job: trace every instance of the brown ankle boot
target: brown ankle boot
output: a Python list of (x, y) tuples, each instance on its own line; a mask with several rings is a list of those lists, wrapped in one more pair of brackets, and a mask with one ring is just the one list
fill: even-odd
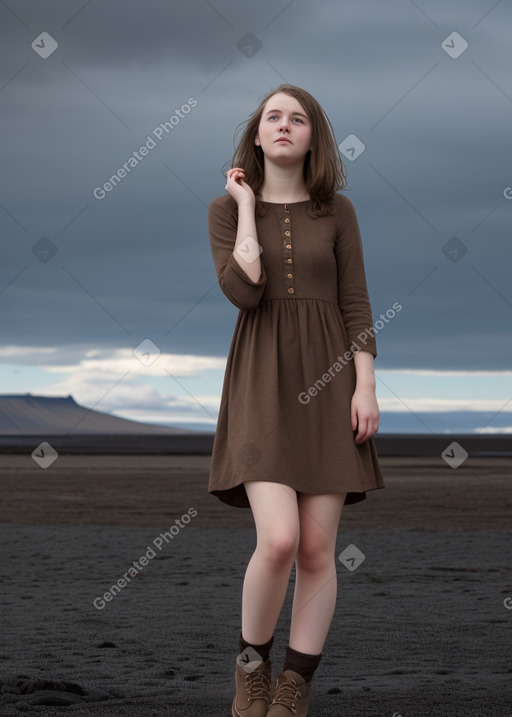
[(270, 659), (265, 662), (261, 662), (254, 670), (247, 672), (237, 661), (235, 675), (236, 693), (232, 705), (232, 717), (266, 717), (271, 697), (271, 662)]
[(278, 676), (274, 696), (271, 702), (271, 706), (267, 713), (268, 717), (307, 717), (309, 699), (310, 683), (306, 683), (302, 676), (291, 670), (287, 670)]

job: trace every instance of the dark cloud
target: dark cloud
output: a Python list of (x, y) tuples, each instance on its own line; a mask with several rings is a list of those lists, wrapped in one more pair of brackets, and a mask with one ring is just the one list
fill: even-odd
[[(502, 193), (512, 182), (508, 157), (512, 95), (510, 79), (509, 4), (499, 4), (486, 17), (488, 2), (429, 3), (393, 2), (242, 3), (238, 2), (151, 2), (33, 2), (0, 4), (3, 61), (0, 82), (4, 181), (1, 196), (2, 261), (0, 279), (3, 344), (25, 345), (134, 346), (149, 335), (168, 352), (224, 355), (237, 313), (217, 288), (206, 229), (206, 207), (211, 199), (225, 191), (221, 168), (233, 152), (233, 132), (269, 89), (286, 80), (303, 86), (315, 95), (328, 112), (339, 142), (354, 132), (367, 148), (355, 162), (347, 162), (350, 196), (355, 205), (363, 234), (369, 286), (376, 318), (398, 299), (405, 309), (379, 336), (379, 367), (507, 368), (510, 354), (509, 226), (512, 203)], [(106, 181), (192, 96), (198, 103), (101, 201), (92, 192)], [(440, 44), (455, 28), (470, 44), (458, 59), (449, 57)], [(44, 61), (29, 45), (44, 30), (60, 43), (54, 54)], [(254, 57), (247, 57), (236, 45), (249, 32), (263, 44)], [(31, 249), (46, 236), (59, 251), (45, 263)], [(455, 236), (468, 251), (453, 263), (442, 249)]]

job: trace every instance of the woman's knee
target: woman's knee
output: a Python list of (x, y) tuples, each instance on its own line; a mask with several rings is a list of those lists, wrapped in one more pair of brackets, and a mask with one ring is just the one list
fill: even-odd
[(300, 498), (300, 540), (297, 556), (297, 568), (313, 573), (329, 572), (335, 564), (335, 550), (338, 524), (346, 494), (308, 495), (303, 494)]
[(263, 554), (266, 561), (270, 564), (279, 567), (293, 562), (297, 553), (299, 542), (297, 531), (291, 530), (281, 530), (265, 535), (262, 539), (258, 539), (257, 546), (257, 550)]
[(296, 559), (298, 568), (311, 573), (323, 572), (331, 568), (335, 561), (335, 542), (328, 536), (322, 535), (320, 531), (316, 533), (302, 536), (298, 548)]
[(289, 486), (276, 483), (254, 481), (244, 484), (251, 505), (257, 533), (257, 544), (256, 551), (266, 561), (279, 567), (293, 562), (298, 548), (300, 527), (296, 491)]

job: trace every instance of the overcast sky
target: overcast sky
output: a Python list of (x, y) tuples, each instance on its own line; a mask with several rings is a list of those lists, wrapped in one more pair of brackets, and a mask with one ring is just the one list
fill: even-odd
[[(363, 238), (368, 284), (375, 320), (398, 300), (404, 309), (377, 334), (378, 396), (382, 411), (484, 410), (512, 427), (511, 161), (512, 91), (511, 3), (493, 0), (348, 0), (284, 1), (192, 0), (188, 2), (71, 0), (50, 2), (5, 0), (0, 3), (0, 97), (1, 135), (0, 392), (72, 396), (82, 404), (130, 418), (163, 422), (215, 422), (225, 362), (237, 313), (217, 286), (206, 226), (208, 202), (224, 192), (223, 166), (232, 158), (234, 131), (268, 91), (285, 81), (304, 87), (318, 99), (331, 119), (339, 146), (365, 148), (344, 158), (350, 182), (346, 192), (355, 206)], [(132, 351), (149, 338), (162, 354), (149, 365), (152, 355), (138, 359)], [(124, 166), (117, 186), (103, 185)]]

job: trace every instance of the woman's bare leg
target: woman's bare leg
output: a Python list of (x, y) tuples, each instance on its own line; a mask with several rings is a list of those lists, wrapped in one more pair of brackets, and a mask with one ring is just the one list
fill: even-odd
[(296, 559), (296, 577), (289, 642), (291, 649), (311, 655), (317, 655), (321, 653), (333, 616), (337, 593), (337, 575), (335, 557), (335, 549), (338, 526), (346, 494), (327, 494), (321, 495), (299, 494), (298, 505), (300, 525), (300, 541)]
[(271, 482), (251, 481), (244, 483), (256, 526), (257, 538), (256, 548), (247, 568), (243, 587), (242, 606), (242, 636), (249, 643), (257, 645), (266, 643), (272, 636), (285, 598), (291, 570), (299, 544), (299, 515), (296, 490), (286, 485)]

